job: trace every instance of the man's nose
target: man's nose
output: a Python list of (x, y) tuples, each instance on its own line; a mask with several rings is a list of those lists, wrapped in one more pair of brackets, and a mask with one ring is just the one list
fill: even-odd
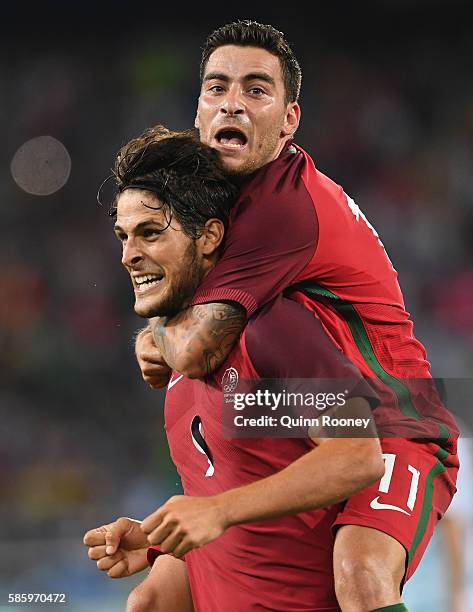
[(130, 238), (123, 244), (122, 259), (122, 264), (126, 267), (131, 267), (139, 263), (142, 259), (142, 254), (136, 241)]
[(227, 93), (222, 101), (220, 110), (222, 114), (229, 115), (238, 115), (244, 113), (244, 105), (242, 101), (241, 95), (239, 90), (231, 88)]

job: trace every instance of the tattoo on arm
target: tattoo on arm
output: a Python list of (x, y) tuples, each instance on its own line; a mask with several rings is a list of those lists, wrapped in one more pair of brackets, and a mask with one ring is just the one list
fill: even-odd
[(190, 307), (170, 319), (162, 317), (154, 320), (152, 325), (154, 340), (163, 357), (169, 366), (179, 371), (182, 361), (191, 362), (201, 368), (201, 375), (206, 376), (210, 374), (221, 365), (228, 355), (244, 326), (246, 318), (244, 309), (239, 304), (231, 303), (209, 303)]

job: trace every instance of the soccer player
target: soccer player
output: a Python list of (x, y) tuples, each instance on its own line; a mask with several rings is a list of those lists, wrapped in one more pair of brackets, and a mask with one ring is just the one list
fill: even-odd
[[(203, 381), (174, 374), (168, 386), (165, 408), (165, 425), (172, 457), (181, 477), (185, 495), (173, 497), (140, 525), (128, 518), (87, 533), (84, 539), (99, 567), (118, 577), (143, 569), (149, 557), (168, 556), (158, 560), (147, 582), (156, 598), (148, 609), (183, 610), (190, 608), (189, 585), (195, 610), (205, 612), (266, 610), (281, 611), (338, 611), (332, 569), (333, 537), (331, 526), (341, 508), (340, 502), (380, 478), (385, 468), (376, 436), (347, 438), (295, 437), (224, 438), (222, 426), (225, 375), (231, 372), (243, 379), (314, 379), (341, 378), (349, 387), (345, 392), (349, 413), (371, 420), (371, 405), (377, 405), (376, 394), (355, 366), (336, 348), (312, 313), (293, 300), (278, 296), (250, 318), (236, 346), (215, 374)], [(135, 311), (143, 317), (171, 316), (189, 303), (200, 283), (216, 264), (235, 191), (219, 167), (217, 153), (188, 134), (167, 134), (160, 128), (131, 141), (121, 150), (115, 169), (118, 185), (115, 232), (123, 247), (122, 262), (132, 278), (135, 295)], [(160, 546), (146, 551), (148, 541)], [(185, 570), (179, 558), (185, 555)]]
[(201, 89), (195, 123), (202, 141), (217, 149), (227, 171), (241, 187), (241, 196), (233, 210), (223, 255), (214, 270), (205, 277), (190, 306), (172, 318), (152, 322), (154, 348), (147, 330), (137, 340), (137, 354), (146, 381), (155, 385), (154, 373), (161, 374), (161, 382), (169, 377), (167, 366), (190, 377), (203, 377), (213, 372), (224, 362), (244, 323), (242, 315), (249, 317), (282, 291), (296, 284), (299, 291), (292, 295), (316, 316), (336, 344), (365, 375), (379, 380), (382, 405), (378, 421), (388, 433), (394, 408), (404, 425), (401, 438), (388, 435), (381, 441), (388, 471), (384, 479), (350, 498), (339, 517), (334, 553), (334, 570), (338, 598), (343, 610), (367, 610), (399, 603), (401, 587), (418, 565), (436, 523), (450, 503), (458, 465), (456, 453), (457, 426), (429, 383), (431, 377), (424, 347), (413, 335), (413, 326), (406, 311), (396, 273), (377, 234), (356, 203), (340, 187), (316, 169), (310, 156), (292, 141), (301, 116), (298, 101), (301, 79), (300, 66), (282, 34), (271, 27), (249, 21), (225, 25), (211, 34), (204, 45), (201, 66)]

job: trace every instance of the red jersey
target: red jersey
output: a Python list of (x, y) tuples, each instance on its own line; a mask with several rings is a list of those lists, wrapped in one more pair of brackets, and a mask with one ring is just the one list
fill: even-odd
[[(331, 342), (320, 323), (305, 309), (294, 301), (279, 297), (250, 319), (238, 343), (220, 369), (206, 381), (188, 379), (174, 372), (169, 384), (165, 404), (165, 426), (172, 458), (181, 477), (184, 493), (193, 496), (208, 496), (264, 478), (282, 469), (313, 448), (314, 444), (310, 438), (225, 438), (222, 429), (222, 411), (225, 407), (222, 386), (230, 369), (243, 378), (290, 378), (296, 376), (314, 379), (340, 378), (353, 380), (353, 386), (347, 396), (363, 396), (376, 403), (376, 395), (357, 369)], [(259, 610), (305, 612), (339, 610), (334, 591), (332, 563), (333, 539), (331, 526), (342, 506), (336, 506), (230, 528), (218, 539), (185, 555), (195, 612), (249, 612)]]
[[(376, 231), (355, 203), (342, 188), (316, 169), (310, 155), (290, 142), (279, 158), (263, 167), (248, 180), (232, 213), (223, 256), (198, 289), (192, 304), (228, 300), (239, 302), (247, 310), (248, 316), (288, 287), (292, 287), (291, 297), (311, 310), (336, 344), (358, 367), (366, 377), (377, 381), (382, 405), (377, 411), (377, 424), (384, 434), (433, 441), (455, 453), (458, 429), (452, 416), (440, 402), (432, 381), (424, 347), (414, 336), (412, 323), (406, 310), (396, 273)], [(396, 432), (390, 431), (395, 408)]]

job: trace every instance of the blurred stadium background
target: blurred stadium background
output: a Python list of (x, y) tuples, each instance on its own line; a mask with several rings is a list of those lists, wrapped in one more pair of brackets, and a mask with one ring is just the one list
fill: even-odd
[[(109, 581), (87, 558), (81, 542), (84, 531), (124, 515), (142, 518), (180, 488), (162, 432), (162, 394), (145, 388), (134, 360), (132, 335), (144, 323), (132, 312), (132, 295), (105, 209), (97, 207), (95, 197), (121, 143), (157, 122), (179, 130), (192, 125), (199, 88), (198, 69), (202, 39), (216, 27), (236, 18), (253, 18), (281, 28), (294, 47), (303, 68), (302, 124), (296, 141), (311, 152), (319, 168), (345, 187), (377, 228), (399, 274), (408, 310), (413, 314), (416, 333), (426, 347), (436, 376), (471, 377), (473, 358), (473, 39), (468, 2), (421, 0), (354, 3), (313, 3), (313, 17), (308, 20), (305, 10), (262, 3), (217, 8), (208, 3), (188, 9), (160, 5), (143, 6), (123, 1), (95, 3), (83, 2), (24, 4), (2, 8), (2, 37), (0, 43), (0, 212), (2, 220), (0, 295), (0, 609), (6, 609), (7, 593), (67, 593), (70, 610), (120, 611), (135, 580)], [(17, 150), (30, 140), (43, 136), (55, 137), (66, 148), (46, 157), (38, 148)]]

